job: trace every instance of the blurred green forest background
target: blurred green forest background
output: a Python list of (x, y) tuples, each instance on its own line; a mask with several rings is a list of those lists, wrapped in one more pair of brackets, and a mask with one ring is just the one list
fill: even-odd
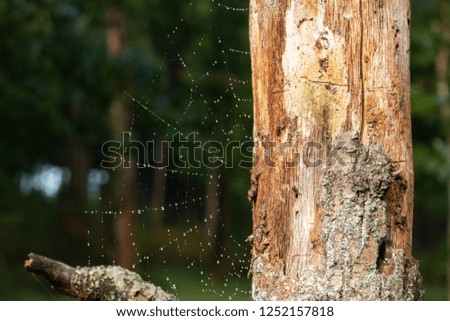
[[(231, 165), (218, 168), (162, 168), (155, 163), (144, 168), (135, 166), (143, 163), (134, 142), (128, 142), (123, 166), (107, 170), (99, 166), (104, 158), (101, 145), (110, 140), (122, 141), (124, 132), (130, 132), (132, 141), (153, 141), (152, 158), (162, 160), (172, 157), (180, 161), (184, 155), (169, 155), (164, 142), (180, 131), (186, 140), (192, 132), (201, 142), (213, 139), (225, 143), (235, 140), (250, 142), (252, 131), (251, 75), (248, 36), (248, 3), (236, 0), (196, 0), (189, 2), (178, 0), (130, 0), (100, 1), (64, 0), (2, 0), (0, 7), (0, 300), (53, 300), (66, 299), (48, 289), (46, 282), (26, 272), (22, 265), (28, 252), (34, 252), (75, 265), (118, 264), (137, 271), (144, 277), (174, 293), (182, 300), (249, 299), (250, 281), (247, 276), (251, 248), (244, 241), (251, 232), (251, 207), (247, 200), (249, 169), (237, 167), (240, 157), (229, 160)], [(449, 87), (449, 0), (412, 0), (411, 83), (415, 172), (414, 256), (420, 260), (427, 300), (447, 300), (448, 241), (450, 154)]]

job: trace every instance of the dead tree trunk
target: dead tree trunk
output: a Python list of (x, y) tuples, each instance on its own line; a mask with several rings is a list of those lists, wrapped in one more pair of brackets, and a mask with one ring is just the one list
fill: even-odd
[(413, 196), (413, 177), (410, 108), (409, 41), (410, 5), (408, 0), (377, 2), (363, 1), (308, 1), (250, 0), (250, 34), (254, 104), (254, 160), (249, 197), (253, 204), (252, 265), (252, 297), (256, 300), (410, 300), (422, 298), (421, 279), (416, 262), (411, 255)]

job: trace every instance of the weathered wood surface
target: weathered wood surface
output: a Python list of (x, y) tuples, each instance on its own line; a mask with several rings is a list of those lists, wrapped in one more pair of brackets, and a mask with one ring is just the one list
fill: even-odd
[(124, 300), (149, 301), (168, 301), (175, 300), (174, 296), (165, 292), (161, 288), (143, 280), (138, 274), (117, 266), (72, 267), (63, 263), (34, 253), (29, 253), (29, 259), (25, 261), (25, 267), (28, 271), (42, 276), (47, 279), (56, 290), (67, 295), (85, 300), (99, 300), (103, 301)]
[[(250, 0), (250, 35), (254, 108), (254, 161), (249, 198), (253, 204), (252, 267), (253, 298), (257, 300), (296, 299), (419, 299), (422, 294), (417, 266), (411, 255), (413, 196), (413, 176), (410, 107), (409, 43), (410, 7), (409, 0), (389, 1), (307, 1)], [(331, 164), (337, 150), (333, 148), (345, 132), (357, 135), (356, 157), (351, 167)], [(365, 154), (376, 172), (383, 172), (383, 188), (369, 186), (367, 191), (359, 192), (354, 175), (360, 175), (359, 180), (375, 184), (373, 173), (362, 168), (355, 174), (355, 167), (366, 162), (359, 153)], [(308, 287), (325, 272), (327, 279), (319, 282), (323, 287)], [(356, 245), (355, 234), (360, 236), (357, 248), (353, 249)], [(349, 195), (339, 193), (344, 186)], [(381, 152), (386, 157), (382, 162), (378, 156)], [(361, 286), (369, 281), (374, 285)], [(374, 165), (379, 160), (385, 165)], [(348, 203), (348, 198), (357, 204)], [(348, 277), (355, 274), (361, 277)]]

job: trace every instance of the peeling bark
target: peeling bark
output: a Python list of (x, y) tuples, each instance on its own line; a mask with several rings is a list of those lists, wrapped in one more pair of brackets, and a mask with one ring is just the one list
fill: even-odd
[(279, 300), (279, 289), (284, 289), (289, 299), (302, 300), (417, 300), (423, 298), (422, 281), (416, 260), (406, 256), (404, 250), (393, 247), (390, 229), (403, 229), (404, 221), (397, 218), (395, 211), (390, 210), (389, 204), (397, 195), (390, 196), (389, 194), (404, 191), (404, 182), (397, 167), (379, 145), (361, 145), (356, 130), (339, 135), (333, 147), (337, 150), (338, 161), (323, 167), (320, 191), (320, 215), (313, 229), (318, 234), (312, 239), (314, 254), (308, 258), (308, 264), (298, 279), (288, 277), (278, 269), (265, 261), (263, 256), (257, 257), (252, 263), (252, 274), (277, 280), (272, 292), (267, 290), (266, 284), (254, 282), (253, 293), (254, 299), (263, 300)]
[[(411, 254), (413, 186), (411, 129), (409, 93), (409, 2), (405, 0), (390, 2), (344, 1), (309, 1), (250, 0), (250, 35), (254, 108), (254, 166), (252, 170), (249, 198), (253, 205), (252, 266), (253, 298), (257, 300), (310, 299), (419, 299), (422, 295), (417, 265)], [(347, 164), (334, 163), (339, 157)]]

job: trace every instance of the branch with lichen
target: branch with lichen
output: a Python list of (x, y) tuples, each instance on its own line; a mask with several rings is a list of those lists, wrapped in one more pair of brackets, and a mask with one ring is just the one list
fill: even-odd
[(147, 301), (169, 301), (176, 300), (175, 296), (164, 291), (159, 287), (149, 282), (144, 281), (139, 274), (117, 266), (72, 267), (61, 262), (33, 253), (29, 253), (29, 259), (25, 261), (25, 267), (27, 271), (40, 275), (47, 279), (55, 290), (67, 295), (85, 300), (98, 300), (103, 301), (124, 300)]

